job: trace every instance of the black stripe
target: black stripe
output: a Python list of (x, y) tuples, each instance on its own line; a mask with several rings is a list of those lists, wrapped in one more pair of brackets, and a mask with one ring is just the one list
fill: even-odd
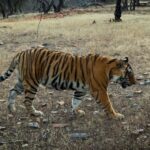
[(50, 60), (50, 57), (48, 62), (47, 65), (49, 66), (44, 68), (46, 69), (47, 68), (46, 74), (46, 78), (44, 84), (45, 85), (46, 85), (49, 79), (49, 75), (51, 64), (54, 60), (55, 58), (55, 54)]
[(69, 86), (69, 89), (74, 90), (76, 89), (74, 88), (73, 87), (73, 83), (71, 82)]
[(85, 86), (85, 80), (84, 71), (82, 63), (82, 58), (80, 58), (80, 63), (82, 76), (81, 78), (82, 80), (82, 82)]
[(27, 85), (28, 83), (30, 87), (36, 92), (37, 92), (37, 87), (35, 87), (27, 80), (26, 79)]
[(54, 85), (59, 76), (58, 74), (57, 76), (55, 76), (51, 83), (52, 87)]
[(26, 89), (26, 93), (34, 94), (35, 96), (36, 92), (35, 91), (27, 90)]
[(75, 71), (75, 82), (77, 78), (77, 56), (75, 56), (75, 67), (74, 65)]
[(33, 98), (26, 96), (25, 95), (25, 99), (33, 100), (35, 98)]
[(99, 54), (96, 54), (94, 57), (94, 65), (96, 61), (99, 56)]
[(53, 73), (52, 77), (56, 76), (58, 72), (59, 66), (59, 61), (58, 63), (54, 65), (56, 66), (52, 69), (54, 70)]

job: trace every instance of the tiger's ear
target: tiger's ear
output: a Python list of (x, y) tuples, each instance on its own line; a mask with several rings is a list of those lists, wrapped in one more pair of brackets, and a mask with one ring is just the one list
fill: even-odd
[(122, 59), (117, 63), (117, 67), (120, 68), (121, 68), (128, 63), (128, 57), (126, 57)]
[(126, 64), (127, 64), (129, 60), (128, 57), (126, 57), (122, 59), (123, 63)]

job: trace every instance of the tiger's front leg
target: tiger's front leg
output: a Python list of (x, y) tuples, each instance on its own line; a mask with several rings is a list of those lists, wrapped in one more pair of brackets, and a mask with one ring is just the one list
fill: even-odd
[(78, 108), (82, 101), (84, 96), (86, 95), (86, 92), (82, 91), (75, 91), (72, 99), (72, 109), (70, 119), (71, 120), (76, 117), (76, 115), (78, 112)]
[(107, 91), (102, 91), (100, 92), (96, 92), (93, 94), (92, 95), (96, 98), (98, 103), (101, 103), (104, 109), (108, 115), (110, 117), (116, 119), (123, 119), (124, 117), (124, 115), (115, 111), (110, 101), (109, 97), (107, 93)]
[(34, 98), (37, 91), (37, 89), (33, 88), (35, 89), (31, 88), (27, 88), (29, 89), (25, 88), (25, 97), (24, 104), (28, 112), (31, 116), (39, 117), (44, 115), (43, 112), (39, 111), (35, 109), (32, 103), (33, 103)]

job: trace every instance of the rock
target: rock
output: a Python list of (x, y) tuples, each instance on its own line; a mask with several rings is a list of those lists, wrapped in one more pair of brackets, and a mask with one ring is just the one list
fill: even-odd
[(132, 133), (132, 134), (137, 135), (138, 135), (144, 132), (144, 129), (136, 129), (138, 130), (134, 130)]
[(131, 98), (135, 96), (131, 93), (131, 94), (126, 95), (126, 98)]
[(58, 104), (62, 106), (66, 103), (63, 101), (57, 101)]
[(146, 79), (143, 81), (139, 82), (140, 85), (149, 85), (150, 83), (150, 79)]
[(86, 99), (89, 101), (91, 101), (93, 99), (90, 97)]
[(41, 107), (47, 107), (47, 103), (43, 103), (42, 105), (41, 103)]
[(145, 83), (146, 82), (142, 81), (138, 83), (141, 85), (145, 85)]
[(55, 123), (51, 125), (55, 128), (63, 128), (68, 126), (70, 124), (64, 123)]
[(147, 75), (146, 76), (150, 74), (148, 72), (144, 72), (143, 75)]
[(57, 114), (59, 112), (57, 111), (51, 111), (52, 114)]
[(12, 114), (8, 114), (8, 118), (14, 118), (14, 115)]
[(145, 82), (145, 85), (149, 85), (150, 83), (150, 79), (147, 79), (143, 82)]
[(96, 24), (96, 22), (97, 21), (93, 20), (92, 24)]
[(24, 105), (19, 105), (20, 108), (25, 109), (26, 109)]
[(17, 122), (17, 126), (18, 124), (19, 126), (23, 123), (21, 122)]
[(0, 131), (2, 131), (6, 130), (6, 127), (0, 126)]
[(2, 99), (0, 99), (0, 102), (6, 102), (6, 100)]
[(150, 123), (149, 124), (148, 122), (147, 127), (150, 127)]
[(87, 137), (89, 137), (87, 133), (83, 132), (79, 133), (81, 132), (74, 132), (76, 133), (71, 133), (70, 136), (71, 140), (85, 140), (89, 138)]
[(53, 95), (54, 92), (51, 91), (47, 92), (51, 95)]
[(138, 91), (134, 91), (134, 94), (142, 94), (142, 90), (136, 90)]
[(138, 80), (143, 80), (144, 78), (144, 76), (140, 75), (135, 78)]
[(80, 117), (85, 115), (85, 111), (78, 109), (80, 110), (77, 110), (78, 113)]
[(30, 146), (27, 144), (28, 143), (24, 144), (23, 143), (22, 148)]
[(124, 125), (127, 125), (127, 122), (120, 122)]
[(42, 46), (46, 47), (50, 44), (47, 43), (43, 43)]
[(29, 124), (28, 122), (28, 127), (33, 128), (35, 129), (40, 128), (39, 124), (36, 122), (30, 122)]
[(44, 118), (46, 119), (43, 119), (43, 123), (48, 123), (49, 119), (48, 118)]
[(0, 45), (4, 45), (4, 42), (0, 41)]
[(141, 142), (142, 140), (142, 142), (146, 140), (148, 137), (146, 135), (142, 135), (138, 137), (137, 140), (139, 142)]
[(8, 143), (2, 140), (0, 140), (0, 146), (6, 144)]
[(20, 117), (19, 121), (20, 120), (27, 120), (29, 118), (27, 117)]
[(98, 111), (94, 111), (93, 114), (95, 115), (101, 113)]

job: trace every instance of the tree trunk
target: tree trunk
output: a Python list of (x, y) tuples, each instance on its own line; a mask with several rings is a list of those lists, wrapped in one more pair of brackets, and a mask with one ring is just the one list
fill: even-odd
[(128, 10), (128, 0), (124, 0), (123, 5), (122, 9), (123, 7), (123, 10)]
[(121, 18), (122, 11), (121, 8), (121, 0), (116, 0), (116, 7), (114, 15), (115, 15), (115, 21), (119, 22), (122, 21)]
[(2, 14), (3, 18), (7, 18), (5, 7), (0, 3), (0, 11)]

